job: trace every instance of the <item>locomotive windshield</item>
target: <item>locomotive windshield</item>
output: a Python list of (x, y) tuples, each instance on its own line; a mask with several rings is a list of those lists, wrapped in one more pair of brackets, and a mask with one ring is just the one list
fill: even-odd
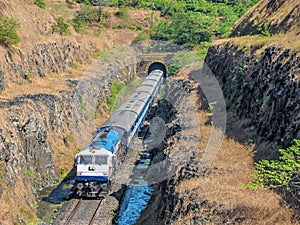
[(92, 164), (103, 165), (107, 165), (107, 156), (100, 156), (84, 155), (79, 155), (78, 160), (78, 164)]
[(107, 157), (101, 156), (95, 156), (95, 164), (106, 165), (107, 165)]
[(90, 155), (81, 155), (80, 154), (78, 163), (81, 164), (92, 164), (93, 160), (92, 161), (93, 157)]

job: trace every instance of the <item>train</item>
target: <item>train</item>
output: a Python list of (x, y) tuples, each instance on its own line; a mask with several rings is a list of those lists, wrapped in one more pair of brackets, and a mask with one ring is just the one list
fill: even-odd
[(84, 197), (104, 197), (108, 194), (111, 184), (111, 178), (117, 168), (117, 166), (126, 156), (130, 148), (130, 145), (142, 125), (153, 102), (163, 82), (167, 75), (167, 67), (165, 63), (161, 61), (153, 61), (146, 66), (147, 76), (140, 85), (130, 96), (110, 117), (99, 129), (98, 127), (96, 134), (89, 144), (82, 150), (75, 155), (75, 166), (76, 174), (74, 188), (74, 192), (77, 196)]

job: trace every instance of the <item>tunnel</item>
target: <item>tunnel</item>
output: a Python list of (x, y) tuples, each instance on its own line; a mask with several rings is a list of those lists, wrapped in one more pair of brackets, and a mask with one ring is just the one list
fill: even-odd
[(168, 73), (168, 68), (166, 63), (162, 61), (158, 60), (154, 60), (156, 61), (152, 61), (148, 63), (145, 69), (147, 73), (148, 74), (149, 74), (154, 70), (158, 69), (163, 71), (163, 75), (165, 79), (166, 78)]

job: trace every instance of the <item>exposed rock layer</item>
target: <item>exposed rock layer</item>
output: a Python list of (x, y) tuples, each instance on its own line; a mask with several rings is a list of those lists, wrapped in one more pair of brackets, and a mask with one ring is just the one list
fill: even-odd
[(60, 42), (37, 43), (32, 46), (28, 46), (21, 49), (15, 49), (14, 51), (7, 49), (3, 54), (3, 60), (0, 69), (0, 91), (5, 90), (5, 83), (10, 82), (17, 84), (22, 84), (32, 80), (38, 77), (43, 77), (66, 72), (68, 68), (74, 67), (78, 64), (82, 64), (87, 57), (86, 51), (84, 51), (76, 41), (67, 40), (63, 40)]
[(231, 37), (239, 36), (261, 34), (267, 35), (270, 34), (275, 34), (280, 32), (284, 33), (291, 32), (299, 32), (300, 26), (300, 6), (299, 1), (295, 0), (270, 0), (266, 1), (260, 1), (241, 18), (235, 25)]
[[(118, 62), (108, 65), (96, 61), (91, 67), (86, 74), (78, 80), (68, 80), (69, 88), (62, 90), (56, 94), (37, 94), (25, 95), (11, 99), (2, 99), (0, 102), (1, 126), (0, 135), (0, 155), (1, 177), (5, 178), (0, 183), (0, 191), (5, 185), (5, 195), (18, 195), (21, 191), (25, 193), (24, 202), (19, 202), (20, 208), (24, 204), (35, 204), (28, 199), (32, 193), (31, 184), (35, 187), (34, 189), (43, 187), (56, 182), (61, 178), (57, 175), (63, 171), (68, 171), (72, 165), (74, 155), (78, 149), (82, 148), (91, 140), (93, 132), (97, 131), (95, 120), (97, 107), (102, 104), (106, 104), (106, 99), (110, 94), (110, 88), (113, 79), (123, 81), (130, 79), (135, 75), (134, 71), (136, 67), (135, 62), (131, 59)], [(26, 186), (26, 190), (20, 190), (22, 186)], [(18, 220), (22, 220), (22, 215)], [(7, 209), (12, 210), (9, 206)], [(0, 201), (4, 201), (3, 197)]]
[[(266, 48), (262, 54), (256, 58), (253, 54), (253, 49), (244, 48), (242, 49), (229, 42), (212, 45), (209, 50), (205, 61), (220, 82), (226, 101), (228, 111), (233, 114), (233, 118), (238, 123), (242, 124), (248, 134), (253, 133), (249, 137), (254, 140), (258, 136), (258, 143), (265, 142), (271, 142), (273, 147), (278, 146), (285, 147), (292, 144), (295, 138), (300, 139), (300, 89), (299, 80), (300, 70), (299, 66), (300, 60), (299, 53), (290, 51), (289, 49), (280, 48), (273, 46)], [(277, 150), (271, 148), (267, 151), (258, 153), (259, 158), (271, 158), (277, 155)]]

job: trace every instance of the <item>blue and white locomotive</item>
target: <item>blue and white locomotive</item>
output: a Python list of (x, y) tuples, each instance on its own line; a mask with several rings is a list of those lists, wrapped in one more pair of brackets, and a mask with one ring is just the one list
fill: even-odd
[(157, 93), (159, 90), (164, 78), (166, 75), (166, 67), (164, 63), (160, 61), (156, 61), (148, 65), (148, 75), (142, 83), (120, 107), (111, 116), (97, 131), (97, 133), (89, 145), (77, 154), (75, 160), (76, 172), (75, 185), (76, 195), (81, 196), (94, 197), (105, 196), (108, 192), (110, 185), (110, 179), (118, 163), (125, 157), (129, 149), (129, 146), (135, 135), (139, 130)]

